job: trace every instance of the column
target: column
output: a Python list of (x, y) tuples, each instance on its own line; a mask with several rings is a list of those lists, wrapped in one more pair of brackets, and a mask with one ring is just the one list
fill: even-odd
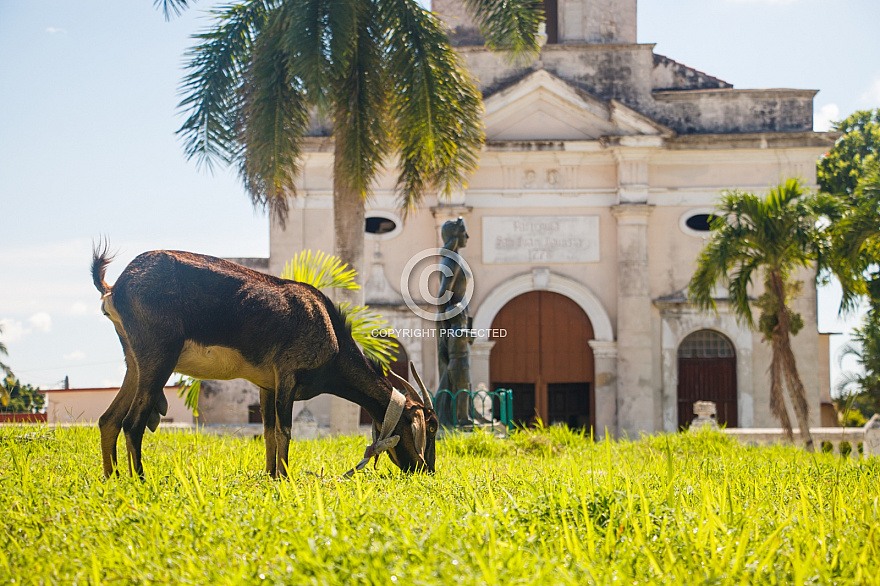
[(617, 427), (618, 359), (617, 342), (612, 341), (590, 340), (589, 344), (593, 351), (594, 362), (595, 424), (594, 436), (598, 439), (606, 438), (606, 429), (610, 438), (614, 438)]
[(649, 273), (647, 231), (649, 216), (653, 207), (645, 204), (622, 204), (611, 209), (617, 221), (618, 249), (618, 304), (617, 308), (618, 390), (617, 413), (618, 433), (638, 438), (639, 432), (654, 432), (655, 404), (652, 366), (651, 313), (651, 302), (648, 277)]

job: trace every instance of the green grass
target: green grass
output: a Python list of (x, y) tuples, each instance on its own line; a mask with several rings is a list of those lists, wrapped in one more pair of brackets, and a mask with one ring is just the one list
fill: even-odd
[(0, 583), (322, 584), (327, 583), (435, 584), (734, 583), (880, 583), (880, 458), (858, 463), (825, 454), (809, 455), (791, 447), (747, 448), (717, 434), (655, 436), (637, 442), (595, 443), (557, 427), (500, 441), (481, 434), (447, 438), (438, 444), (438, 473), (433, 476), (404, 476), (384, 457), (380, 466), (342, 482), (337, 477), (360, 458), (364, 438), (343, 438), (296, 443), (291, 448), (292, 481), (273, 481), (262, 475), (262, 442), (174, 432), (147, 434), (144, 445), (147, 481), (101, 478), (97, 430), (89, 428), (50, 429), (0, 425)]

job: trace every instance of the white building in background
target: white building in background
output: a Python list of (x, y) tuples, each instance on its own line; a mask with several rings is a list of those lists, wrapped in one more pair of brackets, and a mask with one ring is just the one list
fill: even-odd
[[(405, 265), (416, 253), (439, 245), (439, 227), (449, 219), (464, 217), (471, 238), (463, 253), (473, 272), (475, 287), (469, 310), (480, 335), (472, 345), (472, 383), (513, 389), (516, 418), (592, 425), (600, 436), (606, 428), (617, 434), (676, 430), (692, 417), (691, 403), (702, 398), (717, 401), (720, 421), (739, 427), (777, 426), (769, 411), (769, 351), (759, 335), (742, 328), (721, 301), (718, 315), (698, 313), (685, 300), (685, 290), (707, 235), (707, 217), (724, 188), (760, 191), (791, 176), (815, 187), (815, 162), (834, 142), (835, 135), (813, 132), (813, 89), (741, 89), (653, 52), (654, 45), (636, 42), (636, 0), (546, 0), (547, 40), (538, 61), (516, 68), (482, 46), (480, 36), (456, 0), (434, 0), (434, 9), (446, 19), (484, 94), (487, 139), (478, 169), (466, 189), (449, 202), (428, 197), (422, 210), (404, 221), (397, 209), (394, 169), (386, 169), (367, 208), (365, 298), (398, 329), (421, 333), (434, 327), (404, 305), (400, 284)], [(315, 137), (309, 139), (297, 198), (292, 200), (285, 229), (272, 223), (270, 259), (253, 260), (275, 275), (301, 249), (333, 251), (332, 138)], [(807, 326), (793, 341), (815, 425), (829, 424), (830, 407), (827, 336), (817, 332), (816, 292), (806, 271), (804, 295), (795, 303)], [(245, 382), (204, 386), (201, 410), (207, 422), (259, 420), (257, 391)], [(399, 335), (398, 340), (431, 387), (436, 384), (436, 338)], [(321, 425), (330, 425), (330, 397), (319, 397), (309, 406)], [(336, 429), (353, 428), (357, 410), (353, 406), (350, 416), (333, 422)], [(491, 329), (506, 330), (506, 337), (493, 337)]]

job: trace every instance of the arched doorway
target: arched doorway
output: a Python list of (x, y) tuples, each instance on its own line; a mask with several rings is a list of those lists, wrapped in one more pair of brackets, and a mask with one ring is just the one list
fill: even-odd
[(490, 376), (492, 389), (508, 388), (513, 390), (513, 416), (516, 423), (527, 424), (534, 422), (536, 414), (545, 424), (562, 423), (575, 428), (594, 426), (594, 374), (593, 353), (587, 342), (594, 337), (592, 323), (584, 311), (574, 301), (563, 295), (544, 290), (524, 293), (510, 300), (495, 316), (491, 328), (506, 330), (507, 335), (496, 339), (490, 355)]
[[(403, 346), (396, 339), (392, 339), (394, 343), (395, 354), (390, 365), (392, 371), (406, 380), (409, 380), (409, 361), (407, 353)], [(361, 406), (359, 421), (360, 425), (372, 425), (372, 419), (365, 409)]]
[(679, 429), (687, 428), (694, 419), (693, 406), (694, 401), (711, 401), (716, 403), (718, 423), (731, 427), (738, 427), (738, 417), (736, 365), (736, 357), (733, 344), (723, 334), (710, 330), (700, 330), (689, 335), (682, 342), (678, 351), (678, 421)]

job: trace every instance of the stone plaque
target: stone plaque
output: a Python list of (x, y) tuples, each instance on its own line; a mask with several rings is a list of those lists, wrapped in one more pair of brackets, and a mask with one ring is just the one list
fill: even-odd
[(482, 218), (483, 246), (483, 264), (535, 263), (582, 263), (599, 261), (599, 216), (487, 216)]

